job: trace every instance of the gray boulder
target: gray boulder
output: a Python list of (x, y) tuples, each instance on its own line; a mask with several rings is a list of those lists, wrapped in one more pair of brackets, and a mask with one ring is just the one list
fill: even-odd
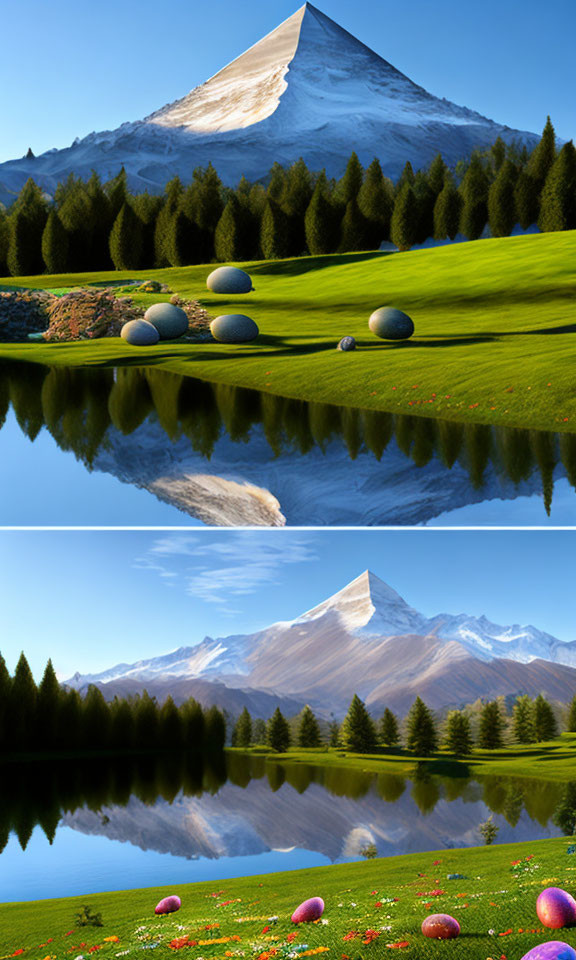
[(125, 324), (121, 330), (121, 337), (126, 340), (129, 344), (139, 346), (147, 346), (157, 344), (160, 338), (157, 328), (145, 319), (135, 319)]
[(338, 344), (337, 349), (344, 352), (347, 352), (355, 350), (357, 345), (355, 337), (349, 336), (344, 336)]
[(249, 342), (253, 340), (258, 336), (259, 330), (258, 326), (250, 317), (239, 314), (232, 314), (230, 315), (222, 315), (214, 319), (210, 326), (210, 330), (215, 340), (224, 343), (240, 343)]
[(216, 269), (209, 275), (206, 282), (208, 289), (215, 293), (226, 294), (244, 294), (253, 291), (252, 281), (250, 276), (245, 271), (234, 267), (224, 266)]
[(412, 320), (408, 315), (397, 309), (386, 307), (382, 307), (373, 312), (369, 319), (369, 327), (372, 333), (380, 338), (388, 340), (402, 340), (409, 339), (414, 333), (414, 324)]
[(182, 336), (187, 332), (189, 323), (188, 317), (183, 309), (171, 303), (162, 302), (154, 304), (145, 311), (144, 319), (153, 325), (158, 331), (160, 339), (165, 340), (178, 338)]

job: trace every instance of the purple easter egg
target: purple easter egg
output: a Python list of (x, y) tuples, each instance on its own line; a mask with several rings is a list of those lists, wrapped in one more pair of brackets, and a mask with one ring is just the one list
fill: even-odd
[(436, 939), (453, 939), (459, 936), (460, 932), (460, 926), (457, 920), (451, 916), (446, 914), (433, 914), (426, 917), (422, 924), (422, 932), (425, 937)]
[(157, 905), (155, 909), (155, 914), (159, 915), (172, 913), (178, 911), (181, 907), (181, 899), (176, 895), (170, 895), (170, 896), (163, 898)]
[(319, 897), (313, 897), (300, 904), (292, 915), (291, 919), (293, 923), (312, 922), (317, 920), (322, 916), (325, 905), (323, 900)]
[(541, 923), (548, 928), (557, 929), (576, 923), (576, 900), (566, 891), (557, 887), (548, 887), (542, 891), (538, 897), (536, 905), (536, 912)]
[(566, 943), (558, 941), (549, 941), (533, 947), (521, 960), (576, 960), (576, 951)]

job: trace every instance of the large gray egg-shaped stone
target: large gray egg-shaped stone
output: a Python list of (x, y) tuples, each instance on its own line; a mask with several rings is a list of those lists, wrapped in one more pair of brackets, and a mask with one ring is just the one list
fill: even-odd
[(403, 340), (408, 339), (414, 334), (414, 324), (412, 320), (408, 315), (397, 309), (386, 307), (382, 307), (373, 312), (369, 319), (369, 327), (372, 333), (380, 338), (388, 340)]
[(156, 327), (160, 337), (163, 340), (179, 338), (187, 332), (189, 324), (188, 317), (183, 309), (173, 304), (161, 302), (154, 304), (145, 311), (144, 319)]
[(228, 294), (243, 294), (251, 292), (253, 289), (251, 277), (244, 271), (234, 267), (224, 266), (216, 269), (209, 275), (206, 282), (208, 289), (215, 293)]
[(240, 343), (249, 342), (253, 340), (258, 336), (259, 330), (258, 326), (250, 317), (239, 314), (231, 314), (229, 315), (222, 315), (215, 318), (210, 325), (210, 330), (215, 340), (224, 343)]
[(160, 338), (158, 331), (155, 326), (144, 319), (135, 319), (123, 325), (121, 332), (121, 337), (126, 340), (129, 344), (139, 346), (147, 346), (157, 344)]

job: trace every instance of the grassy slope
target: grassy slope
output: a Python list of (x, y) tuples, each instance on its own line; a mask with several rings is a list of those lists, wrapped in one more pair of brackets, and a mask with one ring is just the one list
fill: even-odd
[[(519, 777), (567, 782), (576, 779), (576, 733), (566, 733), (557, 739), (544, 744), (514, 745), (496, 751), (474, 750), (470, 757), (460, 760), (443, 750), (431, 757), (419, 757), (400, 749), (377, 754), (356, 754), (335, 750), (293, 749), (284, 754), (270, 753), (267, 748), (255, 747), (252, 752), (260, 756), (268, 756), (271, 760), (281, 763), (303, 763), (320, 766), (352, 768), (371, 772), (410, 775), (418, 765), (424, 763), (431, 774), (438, 774)], [(247, 753), (243, 749), (238, 753)]]
[[(488, 957), (518, 960), (534, 945), (545, 940), (561, 939), (576, 946), (576, 930), (544, 931), (536, 917), (535, 901), (543, 886), (556, 885), (576, 891), (576, 856), (567, 856), (568, 841), (564, 839), (418, 854), (256, 877), (166, 888), (157, 888), (0, 906), (0, 957), (22, 949), (24, 958), (90, 957), (90, 947), (100, 946), (99, 958), (137, 955), (157, 944), (155, 958), (175, 955), (167, 945), (173, 938), (187, 936), (202, 943), (185, 949), (183, 955), (192, 959), (241, 956), (255, 959), (275, 947), (277, 958), (287, 957), (294, 946), (323, 949), (328, 959), (368, 960), (387, 955), (386, 944), (408, 944), (397, 948), (419, 960), (449, 957), (453, 960), (483, 960)], [(459, 940), (444, 942), (426, 940), (419, 931), (426, 914), (445, 911), (458, 919), (462, 931)], [(323, 923), (294, 928), (289, 919), (296, 905), (309, 896), (323, 896), (326, 906)], [(158, 919), (153, 913), (156, 902), (169, 893), (180, 894), (183, 906), (179, 913)], [(74, 927), (74, 916), (85, 903), (103, 914), (104, 927)], [(379, 934), (372, 943), (363, 943), (367, 929)], [(448, 879), (449, 874), (463, 874), (463, 879)], [(295, 932), (297, 938), (289, 944), (286, 937)], [(204, 942), (231, 937), (223, 943)], [(348, 933), (361, 934), (346, 941)]]
[[(490, 240), (399, 255), (360, 254), (248, 264), (257, 292), (232, 300), (207, 293), (203, 284), (211, 267), (199, 266), (147, 272), (141, 276), (164, 279), (175, 292), (200, 299), (213, 314), (242, 311), (254, 316), (262, 333), (255, 343), (242, 346), (162, 344), (152, 348), (131, 348), (119, 339), (66, 345), (2, 345), (0, 355), (54, 363), (160, 363), (169, 369), (205, 378), (312, 400), (468, 421), (573, 431), (576, 426), (576, 382), (573, 374), (576, 357), (576, 299), (574, 271), (576, 236), (574, 232)], [(408, 312), (416, 323), (416, 334), (409, 343), (389, 344), (370, 336), (366, 323), (371, 311), (381, 305), (394, 305)], [(135, 274), (108, 274), (9, 279), (8, 283), (55, 288), (96, 279), (126, 279)], [(333, 348), (345, 333), (357, 336), (359, 350), (344, 355)], [(151, 295), (142, 295), (143, 302), (150, 303)]]

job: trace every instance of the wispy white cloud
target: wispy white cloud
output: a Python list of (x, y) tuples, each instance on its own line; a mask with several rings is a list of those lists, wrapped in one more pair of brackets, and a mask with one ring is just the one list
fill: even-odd
[(256, 594), (267, 587), (282, 584), (282, 570), (286, 565), (311, 563), (318, 558), (310, 535), (274, 531), (258, 532), (228, 532), (211, 536), (206, 534), (194, 535), (175, 533), (156, 539), (146, 553), (135, 561), (134, 567), (155, 573), (166, 581), (168, 586), (174, 586), (178, 581), (187, 594), (206, 603), (218, 605), (222, 614), (235, 615), (242, 612), (235, 608), (234, 599)]

